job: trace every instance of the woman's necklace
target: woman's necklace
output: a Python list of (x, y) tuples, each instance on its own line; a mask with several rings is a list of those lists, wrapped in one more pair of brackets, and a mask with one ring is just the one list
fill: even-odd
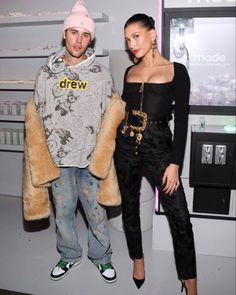
[(142, 133), (145, 129), (147, 125), (147, 115), (146, 113), (142, 111), (143, 106), (144, 92), (144, 83), (142, 83), (140, 87), (139, 92), (141, 93), (140, 106), (139, 110), (132, 110), (132, 115), (138, 117), (140, 121), (141, 125), (142, 126), (137, 126), (130, 124), (130, 126), (127, 125), (129, 113), (128, 112), (126, 113), (125, 124), (121, 132), (124, 134), (127, 130), (129, 126), (130, 128), (130, 135), (132, 138), (135, 134), (136, 138), (136, 142), (139, 144), (140, 144), (143, 137)]

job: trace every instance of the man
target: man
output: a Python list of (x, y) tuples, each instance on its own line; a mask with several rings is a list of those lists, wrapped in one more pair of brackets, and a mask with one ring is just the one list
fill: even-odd
[(41, 68), (37, 74), (35, 90), (35, 103), (46, 134), (48, 147), (54, 163), (60, 168), (60, 177), (52, 182), (52, 191), (56, 214), (57, 236), (57, 247), (62, 257), (52, 271), (50, 276), (52, 280), (62, 279), (72, 267), (76, 266), (81, 262), (82, 250), (78, 240), (75, 214), (78, 198), (82, 204), (88, 223), (88, 257), (97, 267), (105, 281), (109, 283), (116, 281), (116, 273), (111, 263), (111, 251), (108, 223), (105, 209), (96, 202), (96, 195), (100, 181), (89, 173), (88, 168), (96, 141), (96, 136), (101, 125), (101, 121), (107, 105), (113, 93), (113, 83), (110, 73), (103, 66), (96, 62), (94, 50), (89, 47), (94, 37), (95, 25), (86, 8), (84, 1), (78, 0), (64, 22), (63, 35), (65, 46), (58, 52), (50, 56), (46, 65)]

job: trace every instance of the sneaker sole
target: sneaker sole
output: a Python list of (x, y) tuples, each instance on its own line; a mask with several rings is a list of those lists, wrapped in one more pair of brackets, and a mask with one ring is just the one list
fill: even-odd
[(62, 275), (58, 277), (52, 277), (50, 274), (50, 279), (54, 281), (57, 281), (62, 279), (68, 274), (70, 270), (76, 266), (78, 266), (81, 262), (81, 260), (80, 260), (76, 262), (75, 262), (73, 266), (65, 273)]
[(117, 278), (110, 280), (105, 279), (102, 275), (101, 275), (103, 279), (106, 283), (113, 283), (117, 281)]

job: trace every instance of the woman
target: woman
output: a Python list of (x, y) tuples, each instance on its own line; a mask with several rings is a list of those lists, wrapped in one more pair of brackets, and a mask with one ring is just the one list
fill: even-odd
[[(125, 38), (127, 45), (137, 62), (126, 70), (122, 98), (126, 103), (126, 116), (119, 127), (115, 155), (115, 161), (122, 198), (122, 218), (130, 256), (133, 261), (133, 279), (139, 289), (144, 282), (145, 278), (145, 272), (139, 212), (139, 200), (142, 175), (145, 175), (153, 187), (158, 187), (161, 202), (169, 221), (173, 240), (176, 264), (178, 276), (182, 283), (182, 287), (188, 295), (197, 295), (196, 272), (196, 261), (192, 227), (184, 193), (179, 174), (183, 160), (187, 129), (190, 82), (186, 68), (178, 63), (173, 63), (164, 58), (159, 52), (156, 45), (156, 32), (153, 18), (143, 14), (134, 14), (126, 23), (124, 29)], [(172, 105), (173, 101), (175, 108), (175, 125), (173, 139), (168, 123), (171, 119)]]

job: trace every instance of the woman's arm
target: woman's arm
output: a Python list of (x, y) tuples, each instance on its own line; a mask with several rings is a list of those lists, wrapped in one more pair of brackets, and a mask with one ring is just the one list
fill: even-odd
[(187, 70), (184, 65), (175, 62), (174, 92), (174, 99), (175, 103), (174, 108), (174, 126), (173, 141), (172, 152), (171, 163), (177, 164), (181, 167), (183, 163), (185, 148), (186, 140), (188, 125), (189, 101), (190, 87), (190, 81), (189, 76)]
[(175, 111), (173, 140), (172, 151), (171, 163), (166, 169), (162, 181), (163, 186), (164, 184), (164, 193), (171, 195), (178, 187), (180, 182), (179, 177), (180, 177), (179, 173), (180, 168), (182, 165), (184, 156), (188, 124), (189, 101), (190, 87), (190, 81), (189, 76), (187, 70), (184, 65), (175, 62), (174, 91)]

